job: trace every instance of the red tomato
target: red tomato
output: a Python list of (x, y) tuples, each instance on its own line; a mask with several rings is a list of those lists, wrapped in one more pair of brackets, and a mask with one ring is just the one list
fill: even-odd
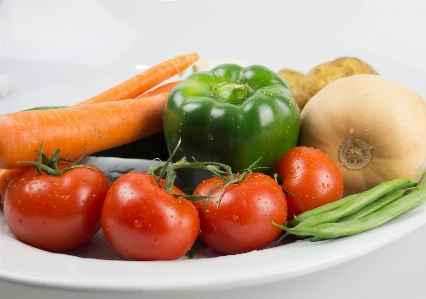
[[(128, 260), (173, 260), (182, 256), (190, 250), (199, 233), (199, 217), (194, 204), (189, 200), (182, 198), (177, 198), (158, 185), (154, 177), (145, 173), (131, 172), (122, 176), (113, 183), (106, 196), (101, 218), (102, 228), (107, 239), (114, 249)], [(171, 193), (184, 194), (181, 190), (175, 187)]]
[(35, 247), (50, 251), (62, 251), (75, 248), (87, 242), (100, 228), (100, 218), (104, 199), (109, 186), (108, 177), (94, 166), (90, 168), (75, 168), (67, 171), (59, 177), (45, 174), (40, 175), (34, 166), (24, 169), (13, 177), (6, 190), (4, 205), (4, 217), (12, 233), (21, 241)]
[(0, 204), (1, 204), (5, 196), (5, 193), (10, 180), (12, 179), (14, 175), (21, 171), (23, 169), (0, 169)]
[(270, 177), (264, 174), (252, 173), (241, 182), (227, 186), (220, 200), (219, 195), (222, 191), (224, 185), (214, 188), (223, 181), (216, 176), (200, 183), (194, 192), (194, 195), (208, 195), (216, 197), (205, 200), (197, 201), (196, 205), (199, 213), (201, 226), (200, 237), (204, 243), (216, 251), (227, 254), (236, 254), (261, 249), (269, 245), (279, 236), (282, 231), (271, 223), (274, 222), (285, 225), (287, 214), (286, 198), (280, 186)]
[(317, 149), (311, 147), (299, 146), (286, 152), (274, 166), (274, 170), (279, 174), (283, 181), (283, 189), (288, 192), (287, 197), (289, 216), (289, 221), (296, 215), (342, 198), (344, 189), (342, 176), (338, 168), (328, 155)]

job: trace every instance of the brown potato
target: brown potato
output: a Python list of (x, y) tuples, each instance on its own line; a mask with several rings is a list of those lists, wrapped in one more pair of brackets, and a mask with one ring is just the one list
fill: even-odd
[(340, 57), (340, 58), (316, 66), (305, 75), (300, 82), (296, 93), (298, 98), (299, 107), (302, 109), (310, 99), (313, 96), (330, 83), (340, 78), (360, 74), (372, 74), (379, 75), (373, 67), (359, 59), (352, 57)]
[(294, 98), (299, 106), (300, 109), (302, 107), (301, 106), (298, 101), (298, 97), (296, 93), (298, 89), (299, 84), (301, 80), (304, 76), (304, 74), (298, 71), (290, 69), (283, 69), (278, 72), (278, 74), (282, 79), (286, 81), (289, 87), (292, 92)]

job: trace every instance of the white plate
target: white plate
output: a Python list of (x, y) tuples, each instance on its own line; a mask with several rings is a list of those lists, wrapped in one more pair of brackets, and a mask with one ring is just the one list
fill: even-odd
[[(350, 237), (315, 243), (305, 240), (238, 255), (220, 256), (208, 249), (202, 248), (197, 253), (195, 259), (182, 258), (176, 261), (133, 262), (124, 260), (109, 246), (101, 231), (87, 244), (80, 248), (64, 254), (51, 253), (28, 246), (16, 240), (7, 228), (3, 218), (1, 219), (0, 236), (0, 280), (10, 281), (53, 288), (92, 291), (138, 292), (146, 295), (172, 291), (176, 298), (184, 297), (187, 290), (223, 289), (248, 287), (254, 284), (266, 284), (293, 278), (337, 265), (368, 253), (398, 239), (426, 223), (426, 204), (422, 204), (377, 229)], [(151, 161), (115, 158), (92, 157), (86, 162), (96, 164), (104, 171), (117, 178), (118, 174), (131, 170), (144, 172)]]

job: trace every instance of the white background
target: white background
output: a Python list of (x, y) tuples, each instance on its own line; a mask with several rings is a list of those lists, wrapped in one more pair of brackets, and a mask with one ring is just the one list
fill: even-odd
[(381, 75), (413, 87), (426, 98), (426, 63), (425, 22), (426, 2), (390, 1), (185, 1), (21, 1), (2, 0), (0, 4), (1, 14), (1, 75), (10, 75), (9, 97), (1, 101), (2, 113), (27, 108), (30, 101), (38, 105), (53, 104), (72, 104), (87, 98), (123, 81), (136, 73), (135, 65), (141, 64), (150, 66), (183, 53), (198, 52), (203, 60), (233, 58), (264, 65), (275, 71), (285, 68), (292, 68), (305, 73), (318, 64), (343, 56), (355, 56), (373, 65)]
[[(6, 113), (36, 106), (55, 105), (72, 105), (125, 80), (137, 73), (136, 65), (151, 65), (184, 53), (198, 52), (202, 59), (237, 59), (264, 65), (275, 71), (285, 68), (292, 68), (306, 73), (315, 65), (343, 56), (355, 56), (369, 63), (383, 76), (410, 86), (426, 98), (426, 2), (419, 1), (215, 1), (22, 1), (0, 0), (1, 24), (0, 75), (7, 75), (10, 79), (8, 96), (0, 100), (0, 113)], [(280, 283), (218, 293), (215, 295), (236, 298), (352, 298), (424, 298), (426, 270), (426, 226), (417, 230), (391, 244), (348, 262), (307, 275), (286, 280)], [(70, 299), (73, 294), (59, 289), (51, 290), (16, 285), (12, 282), (0, 281), (0, 298), (7, 298), (18, 294), (23, 298), (31, 294), (35, 299), (48, 295)], [(89, 294), (97, 298), (98, 294)]]

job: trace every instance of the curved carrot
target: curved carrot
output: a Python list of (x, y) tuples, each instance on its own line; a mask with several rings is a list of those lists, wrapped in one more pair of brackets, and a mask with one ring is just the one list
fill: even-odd
[(36, 161), (38, 157), (38, 151), (43, 142), (43, 153), (49, 157), (60, 147), (61, 151), (61, 158), (68, 159), (73, 159), (99, 151), (131, 142), (158, 132), (162, 131), (164, 109), (169, 93), (165, 92), (154, 96), (141, 98), (70, 107), (50, 110), (21, 111), (0, 116), (0, 136), (8, 136), (0, 139), (0, 168), (20, 168), (29, 166), (18, 161)]
[(199, 59), (199, 55), (196, 53), (181, 55), (166, 61), (160, 63), (133, 77), (122, 83), (103, 92), (98, 95), (76, 104), (75, 106), (91, 104), (109, 101), (116, 101), (135, 98), (154, 87), (160, 83), (183, 71)]
[(22, 170), (20, 169), (0, 169), (0, 204), (2, 201), (3, 198), (4, 200), (5, 192), (6, 190), (9, 182), (13, 177), (15, 175), (20, 171)]
[(177, 80), (179, 81), (175, 81), (171, 82), (161, 85), (158, 87), (141, 95), (136, 98), (151, 96), (165, 92), (171, 92), (171, 91), (175, 86), (183, 81), (184, 80)]

